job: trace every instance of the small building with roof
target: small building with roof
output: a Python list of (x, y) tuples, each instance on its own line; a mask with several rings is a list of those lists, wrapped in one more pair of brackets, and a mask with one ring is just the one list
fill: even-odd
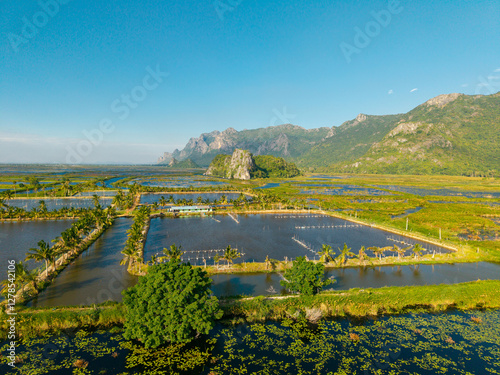
[(205, 205), (197, 205), (195, 206), (175, 206), (170, 208), (169, 211), (175, 214), (192, 213), (206, 213), (213, 212), (213, 208), (211, 206)]

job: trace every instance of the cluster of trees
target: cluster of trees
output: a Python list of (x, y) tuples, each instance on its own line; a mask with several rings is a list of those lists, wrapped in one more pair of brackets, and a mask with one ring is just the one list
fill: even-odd
[(105, 187), (105, 178), (97, 178), (81, 183), (74, 183), (67, 177), (62, 177), (59, 181), (43, 183), (38, 177), (32, 176), (24, 178), (23, 182), (19, 181), (13, 181), (13, 191), (11, 190), (4, 192), (4, 196), (8, 194), (15, 196), (21, 193), (29, 194), (35, 196), (39, 196), (40, 191), (43, 196), (54, 197), (68, 197), (81, 192), (94, 190)]
[(300, 171), (294, 163), (288, 162), (282, 158), (269, 155), (259, 155), (254, 157), (254, 161), (256, 166), (256, 170), (251, 173), (252, 178), (289, 178), (301, 175)]
[(280, 284), (285, 287), (290, 291), (300, 293), (304, 295), (313, 295), (318, 293), (326, 286), (331, 284), (334, 280), (326, 279), (324, 277), (324, 265), (320, 263), (315, 263), (311, 261), (307, 261), (306, 257), (299, 257), (294, 260), (291, 268), (285, 271), (284, 276), (284, 280), (280, 280)]
[(99, 207), (87, 212), (86, 212), (69, 228), (62, 232), (60, 236), (53, 240), (53, 245), (42, 240), (38, 242), (38, 246), (29, 250), (26, 256), (25, 261), (32, 259), (36, 262), (44, 262), (45, 265), (44, 272), (39, 269), (29, 270), (24, 262), (16, 262), (16, 282), (19, 286), (29, 282), (36, 291), (38, 282), (41, 277), (48, 278), (50, 270), (56, 271), (56, 260), (61, 257), (65, 260), (74, 254), (74, 250), (80, 246), (85, 238), (94, 230), (99, 231), (111, 226), (114, 220), (115, 213), (112, 208), (104, 209)]
[(137, 272), (143, 260), (143, 248), (145, 236), (145, 232), (144, 228), (148, 221), (150, 216), (151, 210), (150, 206), (141, 206), (136, 212), (134, 218), (134, 222), (129, 230), (127, 231), (128, 235), (127, 241), (123, 250), (122, 249), (123, 258), (120, 264), (128, 266), (128, 271)]
[(120, 210), (128, 209), (132, 207), (134, 203), (134, 198), (137, 193), (135, 190), (132, 189), (126, 194), (121, 190), (113, 197), (112, 204)]
[(156, 208), (164, 206), (168, 204), (177, 205), (181, 205), (214, 204), (238, 204), (250, 202), (242, 192), (239, 196), (236, 200), (230, 199), (228, 200), (226, 195), (222, 194), (219, 199), (211, 200), (208, 198), (203, 199), (202, 196), (198, 196), (197, 200), (191, 199), (182, 198), (175, 200), (173, 195), (170, 195), (167, 199), (165, 196), (161, 196), (158, 201), (153, 203), (151, 207)]
[(218, 268), (220, 261), (226, 261), (228, 266), (233, 263), (234, 260), (241, 257), (242, 254), (237, 251), (239, 250), (231, 248), (231, 246), (228, 246), (225, 250), (223, 255), (222, 256), (218, 255), (214, 256), (213, 258)]
[(182, 263), (175, 257), (165, 263), (157, 264), (149, 268), (146, 276), (140, 278), (136, 285), (123, 292), (123, 302), (127, 310), (123, 336), (127, 339), (138, 339), (148, 348), (155, 348), (164, 344), (189, 342), (200, 333), (207, 334), (213, 328), (215, 321), (221, 318), (223, 313), (219, 307), (218, 301), (209, 289), (212, 282), (202, 268), (195, 268), (186, 263)]
[(282, 208), (292, 209), (296, 208), (296, 206), (300, 205), (298, 202), (290, 200), (290, 199), (284, 196), (281, 196), (272, 192), (263, 190), (265, 191), (258, 191), (256, 196), (252, 201), (256, 208), (265, 209), (284, 209)]
[(321, 250), (317, 253), (320, 257), (320, 262), (326, 263), (333, 262), (343, 267), (344, 267), (349, 259), (356, 258), (364, 265), (371, 260), (367, 255), (366, 250), (370, 250), (373, 254), (381, 260), (384, 253), (389, 252), (398, 254), (399, 260), (407, 251), (411, 250), (415, 258), (421, 256), (423, 249), (421, 245), (417, 243), (417, 244), (403, 248), (396, 245), (385, 247), (380, 247), (374, 246), (367, 249), (363, 245), (359, 250), (358, 254), (352, 253), (350, 248), (344, 243), (343, 249), (338, 248), (339, 253), (335, 258), (336, 252), (331, 247), (331, 246), (323, 244)]
[(99, 196), (94, 194), (92, 198), (94, 204), (94, 208), (79, 208), (63, 206), (59, 209), (49, 211), (45, 200), (38, 201), (38, 205), (29, 210), (19, 207), (13, 207), (8, 204), (8, 200), (12, 199), (12, 195), (7, 192), (2, 199), (0, 196), (0, 219), (28, 219), (47, 218), (70, 217), (79, 217), (95, 209), (101, 208)]

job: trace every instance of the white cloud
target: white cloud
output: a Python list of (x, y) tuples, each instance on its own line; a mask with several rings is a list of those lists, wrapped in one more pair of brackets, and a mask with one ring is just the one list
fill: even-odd
[(500, 72), (500, 68), (496, 68), (498, 69), (494, 70), (494, 72)]
[(463, 88), (470, 86), (467, 84), (462, 84), (461, 87), (465, 87)]
[(500, 76), (490, 75), (489, 77), (488, 75), (488, 80), (495, 80), (500, 79)]
[(410, 94), (411, 93), (418, 91), (418, 88), (413, 88), (415, 89), (410, 90)]
[(392, 89), (388, 91), (388, 94), (391, 95), (394, 93), (394, 89), (393, 91)]

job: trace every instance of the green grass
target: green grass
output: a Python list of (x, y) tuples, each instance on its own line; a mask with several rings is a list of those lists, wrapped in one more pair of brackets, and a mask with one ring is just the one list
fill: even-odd
[(498, 291), (500, 281), (480, 281), (449, 285), (418, 286), (404, 287), (387, 287), (376, 289), (352, 289), (348, 291), (342, 291), (323, 293), (310, 297), (265, 298), (261, 297), (239, 300), (234, 300), (222, 305), (225, 318), (230, 319), (240, 317), (250, 322), (262, 320), (281, 320), (294, 315), (298, 311), (306, 312), (313, 309), (319, 309), (323, 318), (343, 317), (349, 316), (358, 318), (391, 314), (397, 314), (417, 311), (440, 312), (450, 309), (471, 310), (469, 309), (500, 308), (500, 295)]
[[(225, 313), (223, 319), (235, 322), (273, 320), (281, 321), (301, 313), (307, 316), (312, 311), (319, 311), (322, 318), (344, 317), (348, 316), (360, 318), (365, 317), (426, 311), (431, 312), (441, 312), (450, 309), (470, 310), (475, 309), (500, 309), (500, 280), (470, 282), (461, 284), (405, 287), (388, 287), (376, 289), (353, 289), (346, 291), (327, 292), (311, 297), (294, 296), (265, 298), (261, 297), (221, 300), (221, 307)], [(121, 327), (125, 320), (126, 312), (122, 303), (106, 303), (92, 307), (66, 307), (41, 309), (25, 308), (18, 311), (18, 334), (22, 337), (31, 337), (43, 335), (47, 333), (57, 333), (66, 329), (93, 329)], [(7, 317), (4, 313), (0, 318), (0, 339), (4, 339), (8, 328)]]

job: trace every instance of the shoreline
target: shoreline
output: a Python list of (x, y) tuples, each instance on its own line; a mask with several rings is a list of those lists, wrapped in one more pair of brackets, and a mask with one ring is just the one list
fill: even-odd
[[(410, 286), (361, 289), (357, 288), (344, 291), (323, 292), (313, 296), (296, 295), (272, 297), (225, 298), (218, 301), (224, 313), (221, 323), (235, 324), (271, 321), (280, 321), (296, 316), (295, 312), (300, 311), (312, 322), (310, 315), (319, 316), (323, 319), (351, 318), (355, 319), (376, 318), (412, 313), (444, 313), (448, 311), (469, 311), (491, 309), (500, 309), (500, 280), (487, 280), (453, 284), (446, 284), (422, 286)], [(123, 303), (107, 302), (102, 304), (90, 306), (64, 306), (41, 308), (24, 307), (18, 313), (25, 323), (19, 327), (19, 333), (22, 337), (29, 336), (37, 337), (46, 334), (56, 334), (65, 329), (109, 329), (122, 326), (125, 320), (126, 312)], [(0, 321), (2, 332), (6, 332), (7, 322), (3, 317)]]

